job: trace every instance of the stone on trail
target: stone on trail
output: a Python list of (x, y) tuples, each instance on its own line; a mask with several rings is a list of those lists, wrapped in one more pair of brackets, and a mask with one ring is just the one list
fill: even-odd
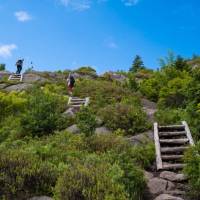
[(167, 171), (163, 171), (162, 173), (161, 171), (160, 177), (166, 179), (170, 181), (181, 182), (185, 181), (188, 179), (183, 175), (185, 174), (178, 174), (173, 172)]
[(183, 199), (179, 197), (175, 197), (167, 194), (162, 194), (160, 195), (153, 200), (183, 200)]
[(75, 116), (75, 112), (73, 108), (68, 108), (63, 114), (64, 116), (69, 117), (74, 117)]
[(154, 179), (150, 179), (147, 184), (149, 192), (152, 194), (161, 194), (167, 190), (168, 191), (175, 189), (175, 185), (171, 182), (163, 179), (157, 178), (152, 178)]
[(147, 171), (144, 171), (144, 175), (145, 177), (148, 181), (154, 177), (155, 176), (151, 173)]

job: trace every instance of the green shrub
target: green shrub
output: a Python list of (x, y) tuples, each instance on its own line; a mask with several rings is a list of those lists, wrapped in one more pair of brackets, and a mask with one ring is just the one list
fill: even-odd
[(181, 78), (183, 77), (177, 77), (168, 82), (167, 86), (162, 88), (159, 95), (160, 99), (159, 102), (160, 106), (165, 107), (181, 107), (185, 106), (185, 105), (187, 98), (186, 94), (189, 85), (191, 81), (191, 78), (189, 77)]
[(15, 92), (6, 93), (0, 92), (0, 121), (6, 117), (10, 115), (17, 115), (21, 113), (21, 112), (25, 110), (26, 104), (27, 101), (25, 97), (24, 92), (19, 93)]
[(165, 108), (167, 109), (158, 110), (155, 115), (156, 120), (158, 121), (160, 125), (179, 124), (181, 123), (181, 121), (185, 120), (186, 113), (184, 109), (171, 109)]
[(198, 142), (195, 146), (190, 148), (186, 153), (184, 158), (186, 165), (186, 166), (184, 169), (185, 174), (186, 174), (189, 179), (190, 193), (194, 198), (195, 199), (199, 199), (200, 197), (200, 189), (199, 191), (200, 185), (200, 142)]
[(114, 131), (118, 129), (120, 129), (125, 130), (127, 135), (132, 135), (141, 132), (145, 131), (148, 127), (146, 115), (141, 109), (139, 106), (136, 106), (124, 104), (120, 103), (122, 104), (110, 105), (108, 105), (108, 106), (102, 109), (98, 112), (98, 114), (102, 119), (107, 127)]
[(96, 71), (96, 70), (89, 66), (83, 66), (85, 67), (81, 67), (78, 69), (74, 71), (76, 72), (83, 75), (88, 75), (96, 77), (97, 76)]
[(77, 113), (76, 118), (76, 122), (78, 126), (82, 132), (83, 133), (87, 136), (89, 136), (93, 134), (94, 134), (96, 126), (96, 118), (92, 111), (89, 107), (83, 107), (80, 112)]
[(56, 169), (50, 164), (46, 162), (42, 162), (38, 158), (26, 153), (18, 151), (16, 152), (1, 152), (0, 163), (0, 199), (26, 199), (29, 197), (37, 195), (44, 195), (42, 194), (51, 195), (52, 193), (52, 188), (55, 184), (58, 175)]
[(125, 191), (123, 185), (119, 181), (123, 173), (123, 172), (118, 165), (111, 165), (102, 161), (101, 161), (93, 156), (92, 161), (90, 157), (86, 162), (82, 163), (77, 163), (77, 162), (70, 166), (58, 180), (55, 190), (55, 200), (73, 200), (77, 199), (90, 200), (98, 199), (99, 200), (106, 200), (104, 199), (113, 200), (124, 200), (128, 199)]
[(87, 96), (90, 97), (90, 102), (91, 100), (90, 106), (96, 111), (98, 111), (100, 107), (101, 108), (109, 104), (113, 104), (117, 102), (120, 102), (123, 98), (135, 95), (128, 89), (116, 84), (115, 82), (112, 82), (100, 80), (81, 80), (83, 81), (78, 81), (76, 82), (76, 86), (74, 89), (74, 96), (87, 97)]
[(57, 129), (61, 129), (65, 127), (66, 125), (67, 121), (61, 114), (62, 108), (62, 102), (63, 102), (58, 96), (50, 94), (38, 89), (37, 89), (31, 93), (28, 98), (27, 109), (21, 120), (21, 124), (25, 134), (27, 135), (27, 133), (32, 135), (33, 136), (39, 136), (46, 135), (50, 134)]

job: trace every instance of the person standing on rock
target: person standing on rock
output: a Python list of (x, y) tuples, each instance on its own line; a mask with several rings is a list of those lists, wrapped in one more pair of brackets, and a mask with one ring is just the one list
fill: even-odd
[(73, 89), (75, 84), (75, 80), (72, 74), (70, 73), (67, 79), (68, 90), (70, 95), (72, 95)]
[(17, 70), (16, 74), (20, 74), (21, 73), (24, 60), (25, 59), (20, 59), (16, 62)]

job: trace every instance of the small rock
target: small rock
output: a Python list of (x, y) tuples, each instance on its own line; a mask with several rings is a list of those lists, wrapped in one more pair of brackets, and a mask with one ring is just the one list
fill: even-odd
[(179, 197), (175, 197), (167, 194), (162, 194), (160, 195), (153, 200), (183, 200), (183, 199)]
[(80, 130), (76, 124), (74, 125), (73, 125), (67, 128), (66, 131), (68, 131), (70, 133), (79, 134), (80, 132)]
[(166, 179), (170, 181), (181, 182), (185, 181), (186, 180), (188, 179), (183, 175), (185, 174), (178, 174), (173, 172), (167, 171), (163, 171), (162, 173), (161, 171), (160, 177)]
[(75, 112), (73, 108), (68, 108), (63, 114), (64, 116), (69, 117), (74, 117), (75, 116)]
[(33, 197), (27, 200), (54, 200), (52, 198), (45, 196), (40, 196), (38, 197)]
[(151, 173), (147, 171), (144, 171), (144, 175), (145, 177), (148, 181), (154, 177), (155, 176)]
[(100, 128), (96, 128), (95, 133), (96, 134), (111, 134), (111, 131), (105, 127), (98, 127)]
[(151, 178), (147, 184), (149, 191), (152, 194), (160, 194), (167, 190), (171, 190), (175, 189), (175, 185), (172, 182), (164, 180), (165, 179), (156, 178), (152, 178), (152, 180)]
[(176, 196), (183, 196), (187, 193), (185, 191), (177, 190), (173, 190), (171, 191), (167, 191), (164, 193)]

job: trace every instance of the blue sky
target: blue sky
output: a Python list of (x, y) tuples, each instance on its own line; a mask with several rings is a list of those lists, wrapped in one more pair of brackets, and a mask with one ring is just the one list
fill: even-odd
[(188, 57), (192, 56), (195, 53), (200, 55), (200, 42), (199, 38), (200, 32), (200, 0), (192, 0), (188, 1), (184, 0), (120, 0), (0, 0), (0, 63), (6, 63), (9, 70), (14, 71), (16, 58), (25, 58), (25, 69), (33, 62), (36, 70), (47, 70), (51, 71), (67, 69), (73, 69), (78, 67), (87, 65), (94, 66), (99, 73), (106, 71), (119, 69), (128, 70), (136, 53), (141, 55), (147, 67), (156, 69), (158, 66), (158, 59), (166, 55), (168, 50), (172, 50), (176, 53)]

